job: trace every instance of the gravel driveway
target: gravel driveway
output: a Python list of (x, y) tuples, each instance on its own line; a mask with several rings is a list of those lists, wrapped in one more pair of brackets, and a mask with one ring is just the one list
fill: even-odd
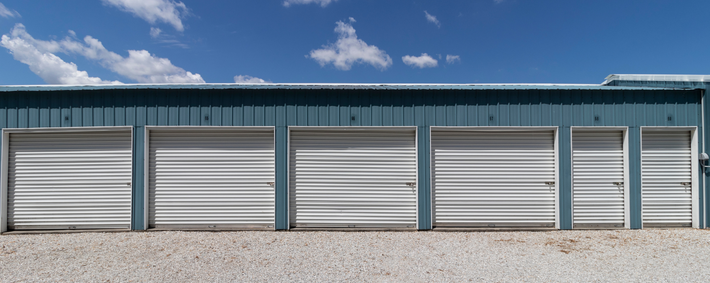
[(393, 282), (466, 281), (485, 282), (534, 281), (661, 281), (681, 282), (710, 280), (710, 231), (691, 229), (678, 230), (503, 232), (156, 232), (8, 235), (0, 236), (0, 280), (4, 282), (21, 281), (163, 282), (192, 281), (226, 282), (231, 281), (303, 281), (388, 281)]

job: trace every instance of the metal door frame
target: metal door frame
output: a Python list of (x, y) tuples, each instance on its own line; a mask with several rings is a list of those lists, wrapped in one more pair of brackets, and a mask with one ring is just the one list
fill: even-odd
[[(63, 127), (41, 128), (2, 128), (2, 157), (0, 161), (0, 232), (7, 232), (7, 211), (8, 179), (9, 153), (10, 135), (14, 133), (75, 133), (98, 132), (111, 132), (130, 131), (130, 139), (131, 159), (133, 163), (135, 157), (134, 148), (134, 126), (111, 126), (103, 127)], [(134, 199), (133, 191), (136, 183), (132, 180), (135, 178), (135, 169), (132, 165), (131, 174), (131, 222), (129, 228), (125, 230), (131, 230), (134, 224), (133, 221), (133, 197)], [(118, 230), (123, 230), (125, 229), (115, 229)]]
[[(322, 131), (326, 132), (331, 131), (389, 131), (393, 130), (400, 131), (405, 131), (409, 130), (414, 132), (414, 137), (413, 135), (415, 146), (414, 150), (415, 156), (415, 185), (415, 205), (416, 221), (414, 229), (418, 229), (420, 221), (419, 206), (419, 183), (418, 185), (419, 176), (418, 135), (418, 126), (288, 126), (287, 140), (288, 139), (287, 145), (286, 160), (288, 166), (287, 185), (287, 230), (291, 229), (290, 213), (291, 207), (290, 199), (291, 195), (290, 178), (292, 173), (290, 167), (291, 143), (291, 131)], [(368, 228), (365, 230), (390, 230), (387, 228)], [(323, 230), (330, 229), (328, 228), (312, 228)], [(358, 230), (358, 228), (347, 228), (350, 230)]]
[[(681, 132), (690, 131), (691, 156), (691, 228), (699, 228), (699, 216), (700, 210), (698, 196), (699, 198), (699, 163), (698, 159), (699, 153), (698, 126), (641, 126), (640, 129), (639, 141), (640, 155), (640, 173), (643, 174), (643, 134), (644, 130), (653, 131), (677, 131)], [(641, 182), (640, 186), (641, 190), (641, 204), (640, 208), (641, 212), (641, 227), (643, 230), (643, 177), (641, 174)]]
[[(570, 129), (570, 156), (571, 160), (570, 164), (571, 180), (572, 180), (571, 187), (571, 195), (572, 197), (570, 206), (571, 208), (572, 229), (591, 229), (587, 227), (579, 228), (574, 228), (574, 160), (573, 149), (574, 137), (573, 133), (575, 129), (581, 130), (592, 131), (596, 130), (601, 131), (617, 130), (622, 132), (622, 138), (624, 170), (624, 229), (630, 229), (630, 207), (629, 160), (629, 151), (628, 144), (629, 146), (628, 126), (572, 126)], [(607, 227), (600, 228), (601, 229), (611, 229)]]
[[(560, 203), (559, 198), (560, 192), (559, 185), (560, 187), (559, 148), (559, 126), (431, 126), (429, 130), (430, 130), (429, 140), (430, 150), (429, 154), (431, 159), (432, 151), (432, 141), (433, 132), (440, 131), (454, 131), (477, 132), (505, 132), (528, 131), (538, 131), (543, 132), (552, 131), (554, 136), (554, 140), (553, 144), (554, 148), (555, 166), (555, 229), (560, 229)], [(430, 160), (430, 181), (431, 211), (432, 227), (435, 223), (434, 214), (434, 183), (433, 185), (434, 162)]]
[[(145, 229), (151, 229), (149, 221), (150, 203), (150, 179), (150, 135), (151, 131), (167, 131), (171, 130), (186, 131), (213, 131), (215, 130), (229, 132), (229, 131), (234, 132), (256, 130), (268, 131), (270, 130), (273, 136), (274, 146), (274, 170), (276, 170), (276, 141), (275, 126), (145, 126), (144, 143), (144, 221)], [(273, 202), (274, 208), (274, 222), (271, 228), (275, 231), (276, 223), (276, 185), (274, 185), (274, 196)], [(262, 229), (247, 229), (250, 230), (264, 230)], [(276, 177), (274, 173), (274, 184)]]

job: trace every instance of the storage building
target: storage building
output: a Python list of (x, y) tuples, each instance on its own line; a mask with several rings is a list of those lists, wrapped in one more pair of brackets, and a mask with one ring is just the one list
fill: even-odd
[(291, 229), (635, 229), (659, 227), (707, 227), (706, 161), (705, 92), (710, 76), (611, 75), (601, 85), (276, 84), (123, 85), (97, 86), (0, 86), (0, 126), (2, 130), (0, 224), (2, 231), (115, 229), (120, 230), (171, 229), (221, 230), (242, 229), (286, 230)]

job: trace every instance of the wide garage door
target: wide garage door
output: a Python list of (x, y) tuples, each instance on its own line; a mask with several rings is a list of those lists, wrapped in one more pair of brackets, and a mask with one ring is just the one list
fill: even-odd
[(299, 130), (291, 130), (290, 155), (290, 221), (292, 227), (349, 227), (353, 228), (386, 227), (414, 228), (416, 224), (416, 160), (415, 131), (407, 129), (365, 130), (350, 129), (346, 130)]
[(555, 136), (554, 131), (516, 130), (485, 131), (440, 129), (432, 131), (432, 167), (434, 202), (434, 227), (555, 227), (555, 194), (556, 167)]
[(620, 130), (573, 129), (572, 138), (573, 162), (573, 222), (575, 228), (624, 227), (625, 220), (624, 159), (624, 132)]
[(130, 229), (131, 219), (132, 179), (132, 151), (130, 130), (117, 131), (18, 133), (10, 133), (8, 164), (8, 197), (7, 216), (9, 230), (71, 229)]
[(274, 138), (273, 129), (202, 129), (184, 130), (152, 129), (149, 133), (149, 155), (150, 161), (149, 190), (149, 224), (151, 228), (200, 229), (220, 229), (261, 228), (274, 227)]
[(691, 226), (692, 222), (692, 168), (691, 131), (660, 130), (644, 129), (642, 133), (642, 188), (643, 210), (643, 227), (666, 226)]

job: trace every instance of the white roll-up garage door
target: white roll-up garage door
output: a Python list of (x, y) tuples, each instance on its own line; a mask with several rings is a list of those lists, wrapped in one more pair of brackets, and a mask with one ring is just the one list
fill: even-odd
[(617, 130), (595, 130), (573, 129), (572, 136), (573, 162), (573, 222), (575, 228), (606, 227), (624, 227), (625, 220), (624, 163), (624, 142), (623, 131)]
[(443, 129), (432, 131), (432, 168), (434, 200), (434, 227), (490, 227), (531, 226), (554, 227), (556, 210), (555, 196), (556, 165), (555, 136), (554, 131), (468, 131)]
[(8, 168), (8, 230), (69, 229), (130, 229), (131, 220), (132, 178), (132, 151), (130, 130), (121, 131), (73, 132), (30, 133), (10, 133)]
[(290, 145), (290, 217), (291, 227), (389, 227), (414, 228), (416, 224), (416, 160), (415, 131), (398, 129), (378, 130), (349, 130), (292, 130)]
[(149, 132), (149, 186), (149, 224), (151, 228), (202, 229), (257, 228), (273, 227), (274, 223), (274, 134), (273, 129), (244, 129), (180, 130), (156, 129)]
[(692, 220), (692, 169), (691, 138), (690, 131), (643, 130), (642, 137), (642, 188), (643, 210), (643, 227), (666, 226), (691, 226)]

